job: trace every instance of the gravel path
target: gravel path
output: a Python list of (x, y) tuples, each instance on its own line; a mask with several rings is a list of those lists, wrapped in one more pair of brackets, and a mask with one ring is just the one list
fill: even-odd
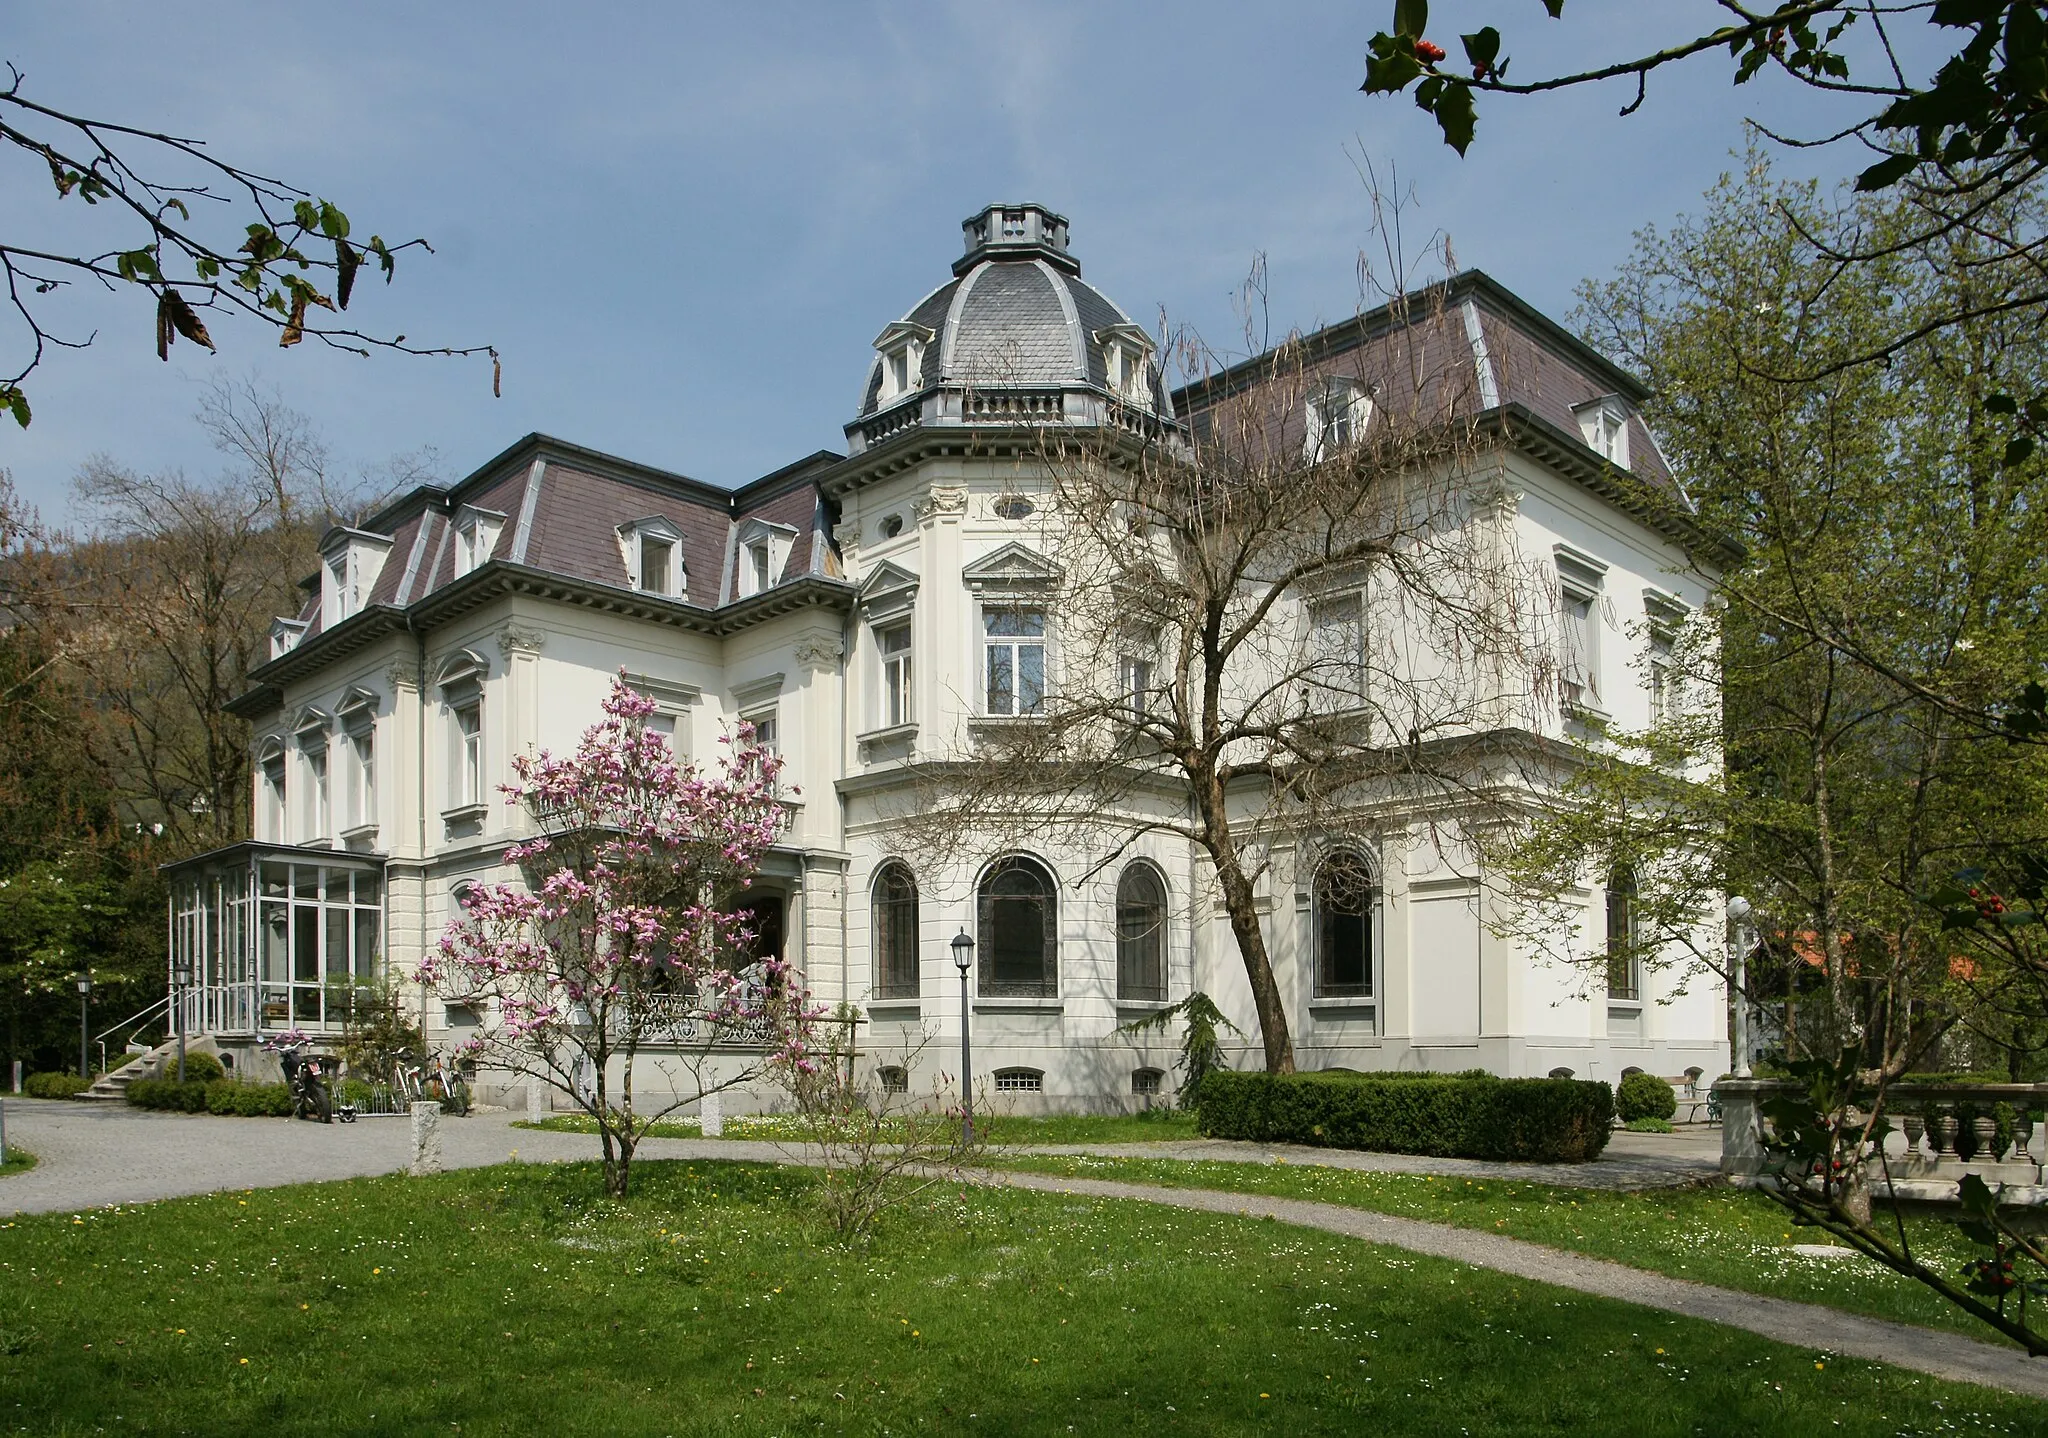
[[(985, 1172), (976, 1181), (1025, 1189), (1144, 1201), (1193, 1210), (1266, 1218), (1340, 1234), (1750, 1331), (1795, 1346), (1882, 1362), (1937, 1377), (2048, 1399), (2048, 1362), (1956, 1335), (1695, 1283), (1497, 1235), (1302, 1200), (1009, 1172)], [(211, 1192), (393, 1173), (409, 1160), (409, 1124), (390, 1118), (327, 1126), (209, 1116), (148, 1114), (120, 1107), (10, 1099), (6, 1103), (7, 1137), (38, 1155), (38, 1168), (0, 1181), (0, 1214), (64, 1211)], [(1523, 1178), (1590, 1186), (1639, 1187), (1693, 1180), (1701, 1175), (1700, 1140), (1623, 1147), (1600, 1164), (1571, 1167), (1491, 1164), (1208, 1142), (1061, 1147), (1063, 1151), (1142, 1156), (1329, 1163), (1350, 1168)], [(514, 1129), (509, 1114), (487, 1114), (441, 1125), (445, 1164), (452, 1168), (516, 1161), (576, 1161), (596, 1157), (595, 1136)], [(643, 1157), (800, 1162), (792, 1149), (767, 1141), (658, 1139), (643, 1144)]]

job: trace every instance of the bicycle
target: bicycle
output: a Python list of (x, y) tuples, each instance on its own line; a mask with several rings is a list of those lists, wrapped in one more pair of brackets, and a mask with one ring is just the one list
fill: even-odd
[(434, 1067), (425, 1082), (426, 1097), (443, 1103), (444, 1109), (452, 1105), (452, 1112), (459, 1116), (467, 1116), (471, 1101), (469, 1085), (462, 1075), (459, 1064), (450, 1062), (437, 1053), (434, 1058)]

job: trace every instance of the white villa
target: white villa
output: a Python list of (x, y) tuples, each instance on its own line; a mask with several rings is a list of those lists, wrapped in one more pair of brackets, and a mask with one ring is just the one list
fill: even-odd
[[(619, 670), (652, 699), (680, 754), (710, 757), (720, 734), (747, 720), (785, 759), (787, 826), (756, 890), (761, 943), (794, 964), (819, 1000), (862, 1009), (864, 1063), (957, 1070), (962, 992), (947, 944), (963, 928), (978, 939), (971, 1008), (976, 1072), (1023, 1106), (1107, 1110), (1171, 1088), (1176, 1038), (1119, 1026), (1202, 989), (1243, 1029), (1238, 1066), (1258, 1064), (1258, 1032), (1243, 968), (1205, 859), (1185, 840), (1146, 833), (1101, 872), (1077, 854), (1001, 841), (938, 863), (904, 846), (893, 816), (916, 795), (916, 765), (971, 749), (975, 721), (1028, 714), (1058, 670), (1060, 615), (1035, 587), (1031, 467), (1047, 425), (1079, 433), (1121, 425), (1198, 441), (1203, 413), (1251, 381), (1247, 366), (1168, 394), (1146, 332), (1082, 279), (1063, 218), (1035, 205), (997, 205), (970, 219), (952, 277), (879, 331), (862, 383), (844, 454), (818, 451), (733, 491), (543, 435), (530, 434), (449, 488), (423, 487), (327, 538), (302, 612), (276, 621), (268, 659), (232, 707), (256, 727), (253, 840), (170, 867), (173, 954), (197, 965), (186, 1023), (232, 1052), (288, 1026), (332, 1034), (336, 996), (376, 979), (417, 997), (432, 1044), (456, 1038), (479, 1018), (407, 984), (469, 883), (514, 877), (499, 860), (522, 820), (498, 795), (515, 753), (572, 749)], [(1638, 966), (1599, 988), (1497, 936), (1495, 890), (1479, 857), (1431, 814), (1379, 816), (1372, 846), (1275, 854), (1260, 907), (1301, 1068), (1490, 1070), (1614, 1080), (1628, 1066), (1666, 1075), (1727, 1068), (1726, 994), (1718, 978)], [(1518, 549), (1551, 565), (1569, 631), (1573, 703), (1527, 723), (1539, 741), (1589, 712), (1640, 727), (1656, 701), (1645, 652), (1672, 619), (1706, 604), (1723, 550), (1698, 525), (1637, 412), (1642, 386), (1481, 273), (1464, 272), (1435, 293), (1460, 320), (1464, 365), (1510, 484)], [(1308, 335), (1303, 352), (1331, 366), (1404, 322), (1395, 306)], [(1296, 421), (1336, 445), (1371, 411), (1331, 381)], [(1629, 911), (1605, 876), (1585, 877), (1588, 946)], [(1364, 866), (1371, 897), (1341, 898), (1317, 876), (1331, 862)], [(930, 1073), (883, 1075), (923, 1091)]]

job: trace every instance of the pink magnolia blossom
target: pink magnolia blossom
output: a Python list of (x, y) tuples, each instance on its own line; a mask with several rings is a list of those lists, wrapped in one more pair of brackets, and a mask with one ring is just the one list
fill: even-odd
[[(465, 1046), (480, 1062), (542, 1079), (567, 1093), (599, 1122), (613, 1191), (622, 1192), (632, 1149), (647, 1123), (698, 1095), (663, 1093), (653, 1108), (636, 1109), (633, 1085), (636, 1060), (704, 1059), (740, 1035), (758, 1073), (800, 1046), (810, 1000), (780, 960), (745, 961), (753, 936), (735, 901), (748, 887), (782, 826), (776, 784), (781, 760), (757, 744), (748, 725), (708, 771), (677, 759), (664, 736), (646, 726), (655, 706), (619, 677), (573, 753), (514, 757), (516, 783), (503, 787), (509, 803), (524, 809), (537, 833), (507, 847), (504, 860), (524, 872), (525, 882), (475, 886), (419, 969), (422, 982), (478, 1012), (481, 1027)], [(692, 1065), (700, 1092), (735, 1083), (730, 1062), (710, 1079), (702, 1062)]]

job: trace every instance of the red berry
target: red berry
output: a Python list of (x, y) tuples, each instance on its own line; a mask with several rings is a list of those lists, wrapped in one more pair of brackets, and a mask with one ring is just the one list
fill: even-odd
[(1441, 47), (1426, 40), (1418, 40), (1415, 44), (1415, 52), (1418, 58), (1432, 65), (1444, 59), (1447, 52)]

